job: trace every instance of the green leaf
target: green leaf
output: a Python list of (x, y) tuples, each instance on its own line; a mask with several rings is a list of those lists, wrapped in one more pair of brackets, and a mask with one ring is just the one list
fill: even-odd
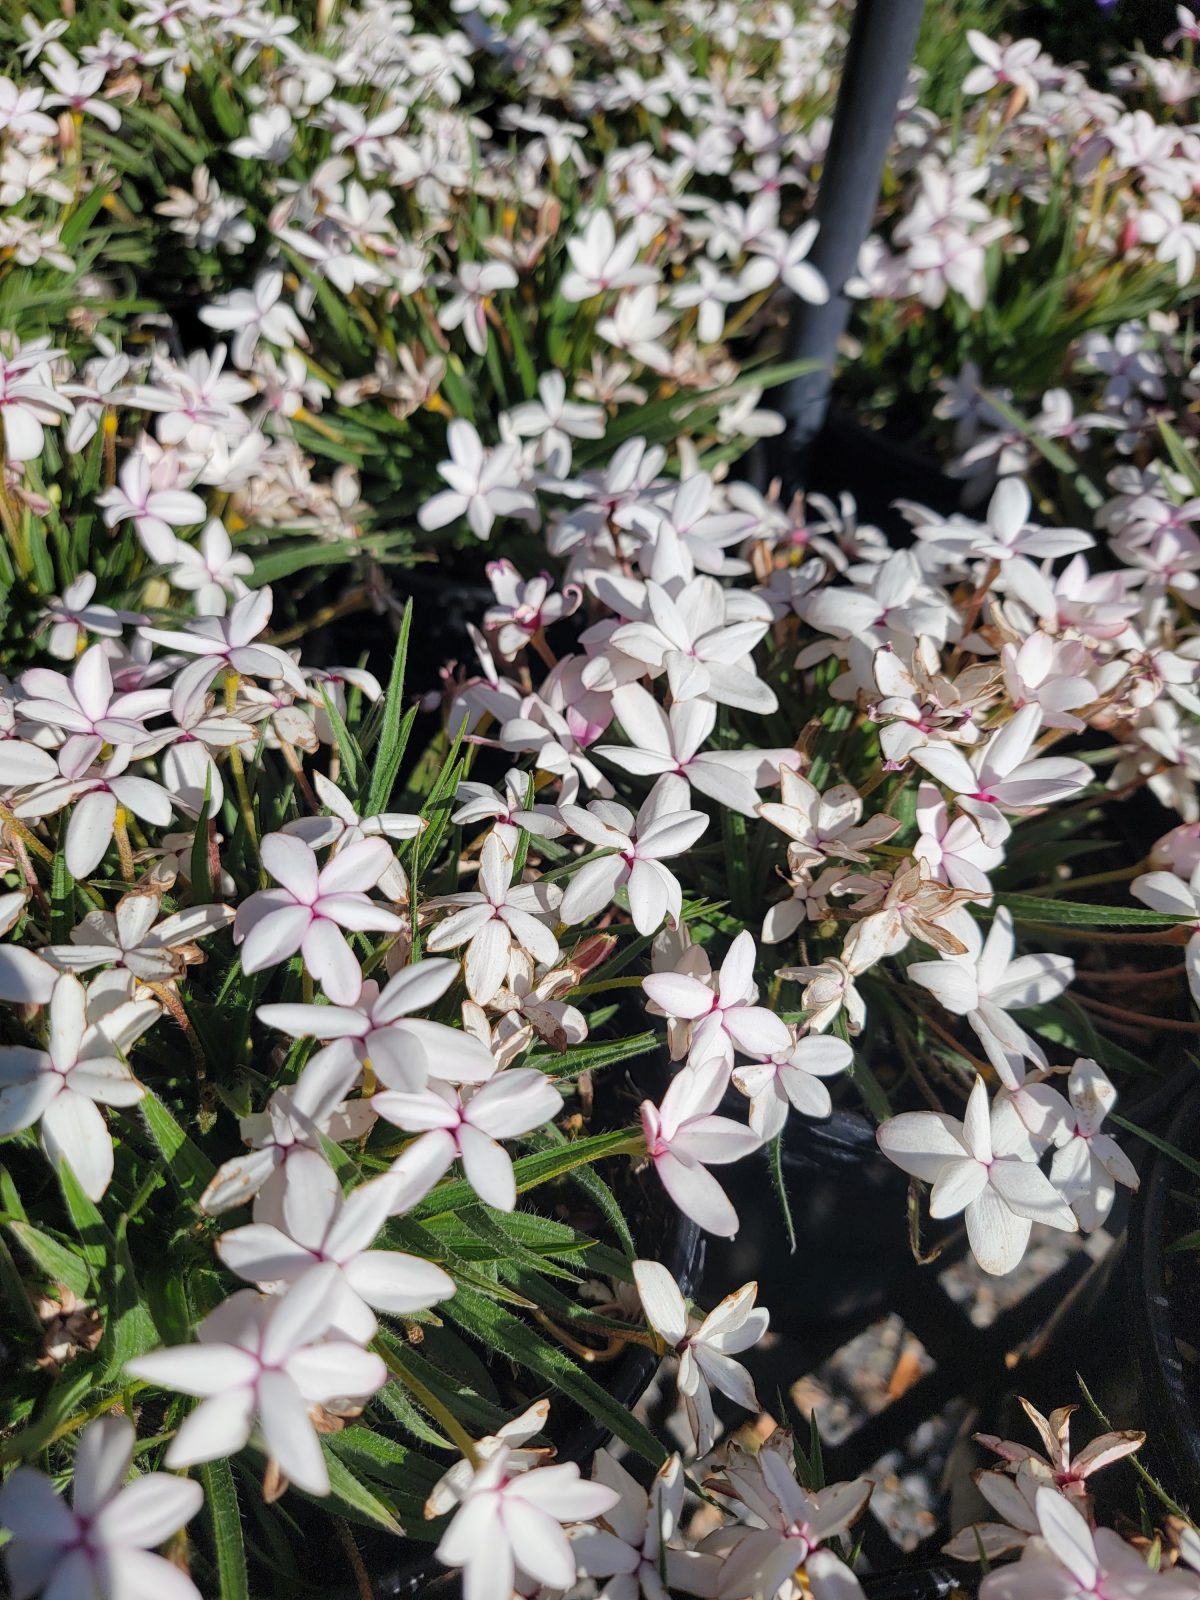
[(102, 1367), (101, 1382), (114, 1382), (123, 1371), (127, 1362), (144, 1353), (160, 1342), (152, 1314), (140, 1293), (126, 1234), (126, 1219), (122, 1217), (118, 1225), (108, 1286), (104, 1333), (98, 1352), (98, 1359)]
[(205, 1505), (216, 1555), (219, 1585), (219, 1600), (250, 1600), (241, 1518), (233, 1472), (227, 1459), (220, 1459), (200, 1466), (199, 1473), (205, 1496)]
[(210, 902), (212, 890), (210, 867), (209, 836), (209, 814), (211, 798), (212, 767), (211, 762), (206, 766), (204, 794), (190, 852), (190, 870), (192, 899), (194, 904), (206, 904)]
[(563, 1350), (539, 1337), (527, 1324), (502, 1307), (494, 1305), (474, 1291), (460, 1288), (456, 1296), (442, 1307), (447, 1319), (567, 1395), (632, 1449), (658, 1467), (667, 1453), (652, 1433), (613, 1398), (605, 1388), (581, 1370)]
[(12, 1221), (7, 1224), (10, 1234), (33, 1263), (50, 1279), (65, 1286), (78, 1298), (82, 1299), (87, 1293), (90, 1283), (90, 1274), (86, 1265), (75, 1253), (41, 1230), (24, 1221)]
[(72, 1224), (81, 1240), (83, 1258), (94, 1274), (107, 1266), (115, 1253), (115, 1240), (94, 1203), (85, 1195), (68, 1162), (63, 1160), (58, 1165), (58, 1176), (64, 1199)]
[(1140, 908), (1068, 901), (1022, 894), (998, 893), (994, 898), (995, 903), (1007, 907), (1016, 922), (1033, 922), (1066, 927), (1169, 927), (1178, 925), (1180, 918)]
[(416, 713), (415, 705), (407, 715), (402, 715), (402, 708), (409, 642), (413, 613), (413, 603), (410, 598), (406, 604), (395, 651), (390, 679), (381, 710), (381, 730), (363, 811), (363, 815), (376, 815), (384, 809), (391, 797)]
[(138, 1105), (149, 1134), (165, 1163), (168, 1175), (185, 1200), (195, 1204), (215, 1174), (216, 1168), (184, 1131), (166, 1106), (150, 1089)]
[(343, 718), (323, 684), (317, 683), (341, 756), (347, 785), (357, 799), (360, 790), (363, 761), (362, 754), (358, 744), (349, 731)]
[(388, 1506), (366, 1487), (333, 1450), (328, 1438), (322, 1438), (321, 1442), (330, 1481), (330, 1495), (328, 1501), (317, 1501), (321, 1505), (330, 1504), (353, 1521), (379, 1527), (396, 1536), (402, 1536), (404, 1530)]
[(75, 1362), (70, 1365), (40, 1402), (35, 1420), (26, 1428), (0, 1443), (0, 1465), (21, 1461), (30, 1461), (37, 1457), (66, 1420), (73, 1417), (87, 1401), (92, 1392), (95, 1381), (94, 1363)]

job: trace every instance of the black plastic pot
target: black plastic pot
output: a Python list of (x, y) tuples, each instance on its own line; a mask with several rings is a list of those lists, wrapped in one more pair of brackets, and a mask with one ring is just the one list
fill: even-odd
[(703, 1294), (711, 1302), (751, 1279), (759, 1283), (759, 1300), (771, 1309), (773, 1327), (790, 1333), (819, 1324), (858, 1320), (884, 1305), (891, 1286), (910, 1261), (905, 1234), (906, 1177), (879, 1153), (873, 1124), (859, 1111), (836, 1108), (828, 1119), (819, 1122), (793, 1113), (784, 1128), (781, 1165), (796, 1235), (796, 1251), (791, 1253), (782, 1211), (763, 1155), (723, 1170), (722, 1179), (738, 1211), (742, 1226), (734, 1239), (709, 1241)]
[[(1154, 1155), (1130, 1211), (1126, 1255), (1127, 1342), (1135, 1376), (1138, 1408), (1137, 1425), (1146, 1428), (1145, 1460), (1184, 1507), (1200, 1507), (1200, 1371), (1194, 1359), (1186, 1364), (1180, 1347), (1200, 1345), (1200, 1275), (1194, 1254), (1166, 1255), (1173, 1240), (1196, 1228), (1196, 1213), (1175, 1199), (1174, 1191), (1194, 1190), (1196, 1184), (1174, 1158), (1159, 1150)], [(1166, 1141), (1188, 1155), (1200, 1155), (1200, 1087), (1198, 1083), (1185, 1095), (1167, 1131)]]

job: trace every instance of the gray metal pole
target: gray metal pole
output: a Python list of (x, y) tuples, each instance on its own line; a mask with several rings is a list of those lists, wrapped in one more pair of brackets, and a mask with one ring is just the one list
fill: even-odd
[(826, 417), (838, 343), (849, 319), (850, 305), (843, 288), (856, 269), (859, 251), (870, 230), (877, 203), (883, 171), (922, 16), (924, 0), (857, 0), (829, 144), (814, 213), (821, 227), (809, 258), (830, 286), (830, 300), (822, 307), (798, 301), (790, 325), (786, 359), (814, 361), (814, 368), (783, 385), (771, 402), (787, 421), (786, 431), (775, 441), (779, 470), (792, 486), (803, 481), (807, 454)]

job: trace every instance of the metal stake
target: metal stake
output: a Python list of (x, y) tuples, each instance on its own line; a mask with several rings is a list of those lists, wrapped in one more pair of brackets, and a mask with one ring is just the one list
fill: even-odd
[(814, 212), (821, 227), (809, 258), (828, 283), (831, 298), (823, 306), (797, 301), (789, 330), (786, 359), (813, 361), (814, 367), (781, 387), (771, 403), (786, 418), (787, 428), (773, 444), (780, 473), (789, 488), (803, 483), (807, 455), (826, 417), (838, 344), (849, 317), (850, 305), (843, 288), (856, 269), (860, 249), (872, 225), (885, 163), (920, 24), (924, 0), (857, 0), (823, 173)]

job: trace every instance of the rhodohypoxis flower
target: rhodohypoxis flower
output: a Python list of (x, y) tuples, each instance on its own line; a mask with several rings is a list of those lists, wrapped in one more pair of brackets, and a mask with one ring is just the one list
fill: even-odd
[(51, 1479), (31, 1467), (19, 1466), (0, 1487), (0, 1521), (11, 1536), (3, 1552), (13, 1600), (25, 1600), (40, 1592), (54, 1600), (131, 1600), (135, 1596), (155, 1596), (159, 1600), (200, 1600), (199, 1591), (177, 1565), (152, 1553), (198, 1513), (204, 1498), (199, 1484), (165, 1473), (147, 1473), (126, 1484), (137, 1436), (125, 1417), (105, 1416), (90, 1423), (81, 1433), (74, 1463), (71, 1505), (58, 1494)]
[(678, 1073), (667, 1090), (660, 1107), (646, 1100), (640, 1108), (647, 1153), (673, 1202), (705, 1230), (726, 1237), (734, 1237), (739, 1226), (737, 1214), (723, 1189), (708, 1169), (708, 1165), (732, 1163), (760, 1146), (758, 1134), (733, 1120), (714, 1114), (724, 1092), (724, 1074), (719, 1071), (698, 1071), (689, 1067)]
[(975, 1434), (976, 1441), (1001, 1457), (1007, 1471), (1017, 1475), (1024, 1466), (1045, 1483), (1051, 1484), (1086, 1513), (1089, 1503), (1087, 1479), (1096, 1472), (1136, 1451), (1145, 1443), (1146, 1434), (1135, 1430), (1102, 1433), (1074, 1455), (1070, 1449), (1070, 1420), (1079, 1407), (1073, 1405), (1057, 1408), (1046, 1417), (1023, 1397), (1019, 1397), (1021, 1406), (1039, 1434), (1046, 1452), (1043, 1458), (1032, 1447), (990, 1435)]
[(66, 973), (56, 980), (49, 1002), (47, 1050), (15, 1045), (0, 1050), (0, 1134), (10, 1134), (40, 1121), (41, 1145), (53, 1169), (65, 1159), (86, 1195), (96, 1201), (105, 1193), (113, 1172), (113, 1140), (98, 1105), (134, 1105), (146, 1092), (120, 1056), (160, 1015), (154, 1001), (122, 1003), (90, 1026), (87, 1019), (87, 991), (77, 978)]
[(513, 1211), (517, 1193), (511, 1158), (497, 1141), (533, 1131), (558, 1115), (562, 1106), (561, 1096), (551, 1080), (534, 1067), (501, 1072), (478, 1088), (459, 1091), (435, 1079), (424, 1091), (386, 1090), (373, 1096), (372, 1108), (387, 1120), (422, 1137), (404, 1153), (436, 1178), (448, 1169), (456, 1157), (461, 1159), (465, 1176), (481, 1199), (500, 1210)]
[(147, 983), (165, 983), (177, 978), (186, 966), (204, 959), (194, 941), (210, 936), (233, 921), (234, 911), (226, 905), (193, 906), (155, 922), (161, 908), (160, 895), (135, 890), (122, 897), (112, 912), (92, 910), (71, 931), (69, 943), (47, 945), (41, 955), (60, 970), (79, 972), (108, 964), (129, 974), (130, 993), (136, 980)]
[(320, 1052), (310, 1060), (293, 1087), (276, 1089), (263, 1111), (240, 1119), (241, 1138), (251, 1147), (246, 1154), (229, 1159), (219, 1169), (199, 1199), (200, 1209), (207, 1215), (219, 1215), (260, 1195), (277, 1212), (280, 1197), (286, 1185), (287, 1165), (304, 1150), (320, 1150), (322, 1136), (336, 1143), (363, 1137), (376, 1119), (367, 1100), (345, 1101), (346, 1075), (343, 1063), (329, 1059), (328, 1052)]
[(919, 835), (912, 847), (913, 857), (923, 864), (932, 876), (953, 886), (986, 895), (992, 891), (988, 874), (1000, 866), (1004, 859), (1003, 847), (986, 844), (977, 823), (968, 815), (950, 816), (949, 808), (935, 785), (922, 781), (917, 790), (916, 817)]
[(1135, 1191), (1139, 1188), (1138, 1173), (1111, 1135), (1100, 1132), (1101, 1125), (1117, 1100), (1117, 1091), (1095, 1060), (1078, 1058), (1072, 1067), (1067, 1084), (1073, 1119), (1073, 1130), (1054, 1152), (1050, 1170), (1051, 1180), (1075, 1213), (1082, 1230), (1090, 1232), (1103, 1225), (1113, 1205), (1118, 1182)]
[(560, 891), (552, 884), (512, 884), (514, 860), (495, 831), (485, 840), (480, 856), (478, 889), (448, 895), (433, 904), (459, 907), (429, 935), (425, 945), (432, 953), (469, 943), (464, 965), (467, 992), (477, 1004), (486, 1005), (505, 981), (514, 944), (542, 964), (552, 967), (559, 954), (558, 942), (544, 920), (559, 908)]
[(519, 1573), (558, 1590), (570, 1589), (577, 1576), (576, 1558), (561, 1524), (595, 1519), (614, 1508), (620, 1496), (602, 1483), (584, 1481), (575, 1463), (555, 1464), (512, 1473), (510, 1448), (502, 1446), (483, 1461), (462, 1493), (456, 1513), (435, 1552), (446, 1566), (464, 1569), (464, 1592), (472, 1600), (510, 1600)]
[(1138, 233), (1142, 240), (1156, 246), (1156, 259), (1164, 264), (1174, 263), (1177, 284), (1182, 289), (1193, 280), (1196, 274), (1197, 255), (1200, 250), (1200, 225), (1185, 219), (1179, 199), (1168, 193), (1159, 191), (1150, 194), (1147, 201), (1149, 209), (1140, 213), (1137, 220)]
[(967, 42), (980, 63), (968, 73), (962, 84), (962, 92), (968, 95), (983, 94), (1000, 85), (1021, 89), (1030, 103), (1038, 98), (1039, 84), (1036, 74), (1031, 70), (1042, 53), (1037, 39), (1027, 38), (1002, 45), (978, 30), (969, 29), (966, 34)]
[(552, 579), (547, 572), (526, 581), (508, 560), (487, 563), (487, 572), (497, 603), (484, 612), (484, 628), (495, 631), (495, 647), (502, 660), (511, 661), (547, 627), (576, 611), (581, 603), (582, 591), (575, 585), (567, 585), (558, 595), (551, 592)]
[[(45, 1005), (50, 998), (56, 978), (55, 970), (36, 953), (15, 944), (0, 945), (0, 1001), (24, 1005)], [(0, 895), (0, 935), (9, 933), (25, 911), (26, 897), (20, 890)]]
[(756, 955), (754, 938), (746, 929), (734, 939), (715, 978), (715, 988), (687, 972), (665, 971), (651, 974), (643, 980), (642, 989), (666, 1016), (687, 1020), (691, 1025), (689, 1056), (695, 1070), (722, 1070), (725, 1082), (736, 1051), (756, 1057), (787, 1050), (793, 1042), (787, 1025), (769, 1009), (756, 1004), (758, 993), (753, 977)]
[(790, 1107), (805, 1115), (820, 1118), (828, 1117), (832, 1110), (832, 1101), (822, 1079), (845, 1070), (853, 1060), (852, 1048), (844, 1040), (813, 1034), (801, 1038), (761, 1060), (735, 1068), (732, 1081), (739, 1091), (750, 1098), (749, 1124), (765, 1143), (783, 1131)]
[(279, 832), (265, 837), (261, 845), (261, 862), (280, 887), (256, 892), (239, 905), (234, 926), (234, 939), (241, 947), (242, 969), (250, 974), (279, 963), (299, 950), (307, 968), (335, 1004), (353, 1006), (358, 999), (362, 986), (362, 970), (341, 929), (398, 933), (403, 928), (402, 918), (370, 899), (367, 891), (376, 886), (394, 858), (385, 839), (364, 839), (348, 847), (319, 868), (313, 848), (300, 839)]
[(1002, 1104), (990, 1111), (984, 1079), (978, 1077), (969, 1097), (963, 1122), (939, 1112), (908, 1112), (892, 1118), (880, 1127), (876, 1136), (883, 1152), (905, 1172), (933, 1185), (929, 1207), (932, 1218), (946, 1218), (964, 1211), (968, 1238), (973, 1255), (985, 1272), (1001, 1276), (1014, 1268), (1023, 1256), (1034, 1221), (1068, 1232), (1077, 1232), (1076, 1218), (1049, 1179), (1029, 1158), (1028, 1139), (1022, 1124), (1005, 1114)]
[(686, 1303), (671, 1273), (658, 1262), (641, 1260), (633, 1263), (634, 1279), (648, 1323), (679, 1359), (677, 1386), (682, 1394), (699, 1456), (707, 1455), (716, 1442), (716, 1421), (712, 1406), (710, 1385), (749, 1413), (761, 1410), (752, 1380), (744, 1368), (732, 1358), (757, 1344), (768, 1328), (769, 1312), (754, 1306), (758, 1284), (749, 1283), (728, 1296), (691, 1330)]
[(227, 608), (229, 595), (240, 600), (246, 593), (245, 579), (253, 573), (253, 559), (243, 552), (235, 552), (227, 530), (219, 519), (213, 518), (206, 525), (195, 545), (176, 540), (168, 579), (174, 587), (195, 594), (197, 611), (201, 614), (223, 615)]
[(851, 1574), (831, 1551), (819, 1549), (824, 1542), (844, 1533), (862, 1515), (873, 1487), (865, 1478), (826, 1486), (812, 1494), (802, 1489), (796, 1478), (789, 1435), (778, 1433), (753, 1457), (735, 1445), (718, 1483), (721, 1492), (740, 1502), (761, 1526), (734, 1526), (721, 1529), (704, 1541), (701, 1550), (723, 1556), (716, 1594), (734, 1600), (750, 1594), (757, 1600), (774, 1600), (797, 1570), (805, 1571), (807, 1589), (816, 1600), (855, 1600), (862, 1592)]
[(985, 844), (992, 847), (1002, 844), (1012, 831), (1003, 813), (1018, 814), (1064, 800), (1082, 791), (1092, 779), (1091, 769), (1083, 762), (1066, 757), (1028, 758), (1042, 721), (1041, 707), (1032, 702), (1018, 711), (968, 758), (962, 750), (948, 743), (929, 742), (913, 750), (912, 758), (955, 795), (958, 805), (976, 819)]
[(682, 913), (682, 888), (677, 878), (661, 863), (689, 849), (709, 825), (705, 814), (685, 808), (686, 787), (669, 778), (658, 781), (636, 816), (618, 802), (594, 801), (586, 808), (566, 803), (558, 808), (563, 821), (588, 844), (614, 853), (586, 863), (569, 880), (560, 905), (560, 915), (567, 924), (583, 923), (611, 902), (619, 888), (626, 887), (632, 920), (639, 933), (647, 935), (657, 932), (665, 919), (676, 925)]
[[(401, 841), (416, 837), (427, 825), (425, 819), (416, 814), (402, 813), (380, 813), (360, 817), (342, 790), (321, 772), (312, 775), (313, 788), (330, 815), (304, 817), (285, 823), (280, 831), (301, 838), (315, 850), (331, 845), (336, 853), (365, 838), (379, 837)], [(399, 862), (392, 862), (379, 881), (379, 889), (392, 900), (400, 903), (406, 898), (407, 882)]]
[(613, 1490), (620, 1499), (597, 1521), (571, 1529), (571, 1541), (580, 1577), (606, 1580), (601, 1591), (606, 1600), (667, 1600), (676, 1587), (684, 1593), (711, 1593), (717, 1563), (695, 1551), (673, 1548), (669, 1542), (680, 1530), (686, 1476), (678, 1453), (670, 1456), (663, 1464), (647, 1492), (606, 1449), (600, 1449), (593, 1460), (592, 1480)]
[(334, 1263), (339, 1273), (328, 1292), (338, 1301), (329, 1327), (356, 1344), (366, 1344), (378, 1331), (374, 1310), (402, 1316), (430, 1307), (454, 1294), (454, 1281), (437, 1265), (397, 1250), (370, 1248), (397, 1203), (397, 1181), (388, 1173), (360, 1185), (344, 1197), (336, 1175), (320, 1153), (305, 1150), (293, 1159), (280, 1206), (278, 1225), (260, 1220), (220, 1235), (216, 1250), (230, 1271), (268, 1291), (290, 1285), (320, 1263)]
[(1054, 621), (1057, 617), (1057, 603), (1052, 582), (1037, 563), (1090, 548), (1095, 541), (1088, 533), (1075, 529), (1046, 529), (1028, 521), (1032, 503), (1029, 490), (1019, 478), (1007, 477), (998, 485), (988, 506), (986, 527), (960, 519), (949, 522), (931, 522), (916, 526), (917, 538), (930, 540), (953, 555), (982, 558), (997, 564), (1006, 587), (1039, 616)]
[(120, 469), (117, 484), (95, 495), (95, 503), (101, 507), (106, 526), (114, 528), (124, 521), (131, 519), (152, 561), (167, 564), (174, 558), (178, 542), (174, 532), (176, 528), (192, 526), (205, 520), (207, 508), (203, 499), (192, 490), (154, 484), (150, 460), (140, 450), (128, 456)]
[(237, 367), (249, 368), (260, 338), (284, 350), (294, 345), (305, 346), (309, 343), (302, 325), (292, 308), (281, 300), (285, 275), (278, 268), (269, 268), (259, 273), (252, 288), (235, 290), (199, 310), (199, 319), (214, 329), (234, 332), (231, 348), (232, 359)]
[(960, 914), (951, 924), (967, 948), (964, 955), (948, 955), (937, 961), (912, 963), (906, 976), (932, 993), (949, 1012), (966, 1016), (1005, 1085), (1016, 1090), (1024, 1081), (1023, 1059), (1027, 1059), (1044, 1069), (1048, 1063), (1041, 1046), (1014, 1021), (1008, 1012), (1046, 1003), (1061, 994), (1074, 979), (1074, 961), (1064, 956), (1041, 953), (1013, 958), (1015, 936), (1011, 914), (1006, 907), (998, 907), (986, 940), (982, 940), (975, 920)]
[(20, 678), (24, 698), (19, 703), (20, 717), (63, 733), (62, 758), (77, 767), (87, 765), (99, 755), (104, 744), (127, 747), (145, 737), (144, 720), (169, 709), (170, 693), (167, 689), (152, 689), (116, 694), (104, 645), (96, 644), (86, 650), (76, 663), (69, 677), (47, 668), (30, 668)]
[(573, 268), (562, 280), (559, 293), (569, 302), (581, 302), (608, 290), (656, 284), (660, 275), (654, 267), (636, 265), (639, 243), (637, 232), (632, 228), (618, 240), (612, 218), (607, 211), (599, 210), (591, 217), (582, 236), (567, 240), (567, 249)]
[(831, 857), (865, 863), (869, 851), (894, 836), (900, 825), (895, 819), (881, 814), (862, 821), (863, 800), (851, 784), (839, 784), (821, 794), (808, 779), (787, 765), (780, 770), (781, 797), (778, 802), (763, 802), (756, 807), (758, 815), (782, 831), (797, 847), (791, 854), (793, 869)]
[(1028, 1542), (1019, 1561), (987, 1574), (980, 1588), (980, 1600), (1186, 1600), (1196, 1594), (1193, 1578), (1181, 1573), (1162, 1573), (1150, 1567), (1142, 1554), (1108, 1528), (1091, 1529), (1079, 1511), (1055, 1489), (1043, 1487), (1036, 1492), (1035, 1505), (1039, 1537)]
[(208, 684), (219, 669), (269, 680), (280, 678), (296, 693), (305, 694), (307, 685), (289, 655), (277, 647), (256, 641), (266, 627), (272, 611), (272, 595), (269, 587), (250, 592), (235, 603), (226, 617), (207, 616), (192, 620), (185, 631), (149, 628), (141, 630), (144, 638), (200, 658), (183, 669), (176, 678), (174, 693), (185, 699)]
[(702, 748), (716, 727), (717, 705), (708, 699), (677, 701), (666, 712), (641, 684), (631, 683), (619, 687), (612, 696), (612, 708), (631, 744), (627, 745), (595, 745), (594, 752), (630, 773), (651, 776), (673, 774), (721, 805), (751, 817), (759, 805), (758, 788), (779, 781), (779, 768), (801, 757), (790, 749), (721, 751), (703, 752)]
[(171, 795), (160, 783), (126, 772), (133, 752), (129, 746), (119, 747), (105, 765), (92, 766), (86, 741), (70, 754), (59, 755), (60, 778), (34, 788), (13, 810), (19, 818), (44, 818), (74, 803), (64, 842), (64, 855), (68, 869), (76, 879), (87, 878), (100, 863), (111, 842), (121, 814), (126, 811), (160, 828), (169, 824), (172, 817)]
[(1194, 1002), (1200, 1006), (1200, 862), (1187, 880), (1172, 872), (1158, 871), (1140, 875), (1131, 884), (1131, 893), (1153, 910), (1178, 917), (1180, 921), (1191, 925), (1193, 929), (1185, 950), (1185, 960), (1188, 982)]
[(451, 459), (438, 463), (438, 472), (449, 487), (426, 501), (417, 513), (420, 526), (428, 532), (465, 516), (474, 535), (486, 541), (497, 518), (517, 516), (528, 522), (537, 518), (534, 497), (521, 485), (520, 448), (515, 442), (485, 449), (473, 425), (458, 417), (449, 424), (446, 437)]
[(488, 322), (487, 313), (491, 295), (499, 290), (515, 288), (519, 281), (517, 273), (508, 264), (498, 261), (483, 263), (464, 261), (459, 263), (457, 274), (452, 281), (458, 292), (437, 310), (437, 318), (441, 327), (448, 331), (461, 327), (467, 344), (478, 356), (486, 355), (488, 342)]
[(64, 590), (61, 598), (52, 598), (48, 603), (39, 626), (49, 628), (46, 649), (53, 657), (65, 661), (74, 661), (89, 633), (105, 637), (119, 638), (124, 623), (142, 622), (146, 619), (135, 613), (119, 612), (105, 605), (92, 604), (98, 581), (92, 573), (86, 571), (79, 574)]
[(465, 1031), (410, 1014), (432, 1006), (459, 976), (459, 963), (448, 959), (425, 959), (398, 971), (382, 989), (372, 978), (365, 981), (356, 1005), (275, 1004), (259, 1007), (257, 1015), (263, 1023), (296, 1037), (334, 1041), (324, 1053), (331, 1066), (335, 1058), (345, 1064), (345, 1090), (349, 1089), (364, 1067), (369, 1066), (377, 1078), (390, 1089), (422, 1090), (431, 1076), (452, 1083), (483, 1082), (493, 1074), (495, 1064), (487, 1048)]
[(654, 580), (645, 584), (646, 619), (622, 624), (613, 632), (610, 642), (615, 648), (657, 674), (665, 670), (674, 700), (700, 698), (768, 715), (778, 707), (775, 693), (757, 677), (749, 654), (769, 630), (769, 615), (728, 620), (726, 592), (715, 578), (700, 573), (673, 595)]
[(314, 1496), (329, 1494), (329, 1475), (308, 1408), (338, 1399), (364, 1400), (384, 1385), (388, 1372), (381, 1358), (346, 1340), (323, 1338), (339, 1310), (340, 1267), (329, 1261), (311, 1269), (282, 1295), (263, 1297), (250, 1290), (237, 1291), (200, 1322), (195, 1343), (153, 1351), (126, 1364), (129, 1375), (202, 1400), (180, 1425), (164, 1459), (167, 1467), (184, 1467), (234, 1454), (245, 1446), (256, 1420), (268, 1453), (286, 1477)]
[[(50, 365), (63, 351), (32, 347), (9, 354), (0, 351), (0, 436), (3, 442), (3, 454), (10, 461), (20, 463), (37, 459), (41, 454), (44, 443), (44, 428), (58, 423), (73, 410), (72, 402), (55, 389), (50, 380)], [(9, 81), (0, 78), (0, 123), (4, 120), (1, 87)], [(38, 115), (40, 120), (54, 126), (52, 120)]]
[(505, 775), (502, 791), (480, 782), (465, 780), (459, 784), (455, 797), (460, 804), (450, 820), (460, 825), (492, 821), (496, 835), (510, 854), (516, 854), (521, 829), (539, 838), (556, 839), (566, 830), (554, 807), (528, 803), (530, 775), (514, 767)]

